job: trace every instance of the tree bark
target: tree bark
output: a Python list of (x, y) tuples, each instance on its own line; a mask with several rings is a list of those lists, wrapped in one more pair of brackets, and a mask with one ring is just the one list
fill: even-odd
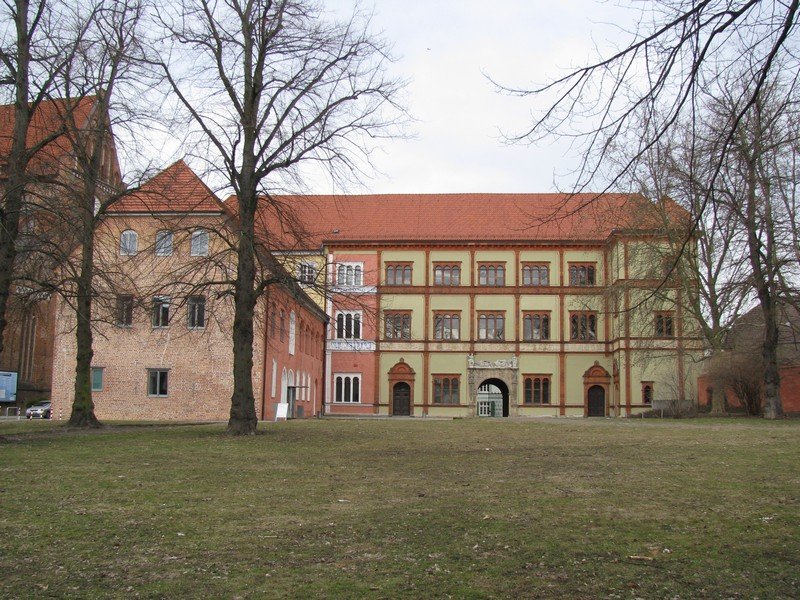
[(77, 347), (74, 392), (74, 399), (70, 418), (67, 425), (71, 427), (99, 427), (100, 423), (94, 412), (91, 381), (91, 366), (93, 355), (92, 309), (94, 265), (93, 258), (94, 235), (93, 218), (93, 204), (95, 186), (89, 183), (82, 199), (83, 209), (82, 213), (83, 223), (81, 234), (82, 243), (80, 269), (78, 274), (76, 302), (76, 343)]

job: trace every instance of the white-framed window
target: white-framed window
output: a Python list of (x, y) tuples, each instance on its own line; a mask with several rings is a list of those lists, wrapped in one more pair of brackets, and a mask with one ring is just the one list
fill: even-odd
[(165, 397), (168, 395), (168, 379), (169, 369), (148, 369), (148, 396)]
[(152, 313), (152, 325), (154, 328), (165, 327), (169, 326), (170, 316), (170, 298), (165, 296), (157, 296), (153, 298)]
[(206, 300), (205, 296), (199, 295), (195, 296), (189, 296), (187, 300), (187, 324), (189, 329), (201, 329), (205, 328), (205, 318)]
[(335, 324), (336, 326), (335, 337), (338, 339), (361, 339), (362, 331), (362, 311), (338, 311)]
[(316, 266), (312, 263), (302, 263), (298, 265), (297, 279), (302, 284), (309, 285), (315, 283), (317, 272)]
[(190, 246), (190, 256), (207, 256), (209, 251), (209, 237), (208, 232), (201, 230), (192, 231)]
[(288, 351), (290, 355), (295, 355), (296, 337), (296, 316), (294, 311), (291, 311), (289, 321), (289, 346)]
[(126, 230), (121, 233), (120, 240), (120, 255), (127, 256), (137, 255), (138, 249), (138, 234), (133, 230)]
[(339, 373), (334, 375), (334, 402), (339, 403), (360, 403), (361, 381), (361, 373)]
[(156, 256), (170, 256), (173, 252), (173, 235), (171, 231), (165, 230), (156, 232), (155, 252)]
[(276, 359), (273, 359), (272, 364), (271, 392), (271, 397), (275, 399), (277, 388), (277, 377), (278, 363)]
[(341, 287), (358, 286), (363, 286), (363, 263), (338, 263), (336, 271), (336, 285)]
[(91, 367), (91, 391), (96, 392), (103, 391), (104, 385), (104, 367)]

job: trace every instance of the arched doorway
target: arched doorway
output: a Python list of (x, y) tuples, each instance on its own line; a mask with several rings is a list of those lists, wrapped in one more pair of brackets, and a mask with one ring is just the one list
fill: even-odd
[(491, 378), (483, 381), (478, 387), (477, 396), (477, 415), (487, 417), (509, 417), (509, 390), (507, 385), (501, 379)]
[(388, 407), (390, 415), (405, 416), (413, 416), (414, 412), (414, 391), (415, 371), (402, 358), (389, 370), (388, 375), (389, 398)]
[(607, 399), (609, 392), (611, 380), (611, 376), (605, 368), (599, 364), (599, 361), (595, 361), (593, 365), (583, 374), (584, 386), (584, 417), (601, 417), (608, 416), (608, 407)]
[(602, 417), (606, 415), (606, 405), (605, 392), (604, 388), (599, 385), (594, 385), (589, 388), (587, 392), (588, 416), (591, 417)]
[(394, 384), (392, 391), (392, 415), (399, 416), (411, 416), (411, 388), (409, 384), (405, 382), (399, 382)]

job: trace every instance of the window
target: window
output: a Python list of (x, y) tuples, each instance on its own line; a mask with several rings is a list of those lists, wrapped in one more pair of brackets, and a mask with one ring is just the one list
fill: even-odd
[(504, 330), (505, 312), (478, 312), (478, 339), (484, 341), (500, 341), (505, 339)]
[(595, 312), (570, 312), (570, 340), (588, 341), (597, 339), (597, 317)]
[(386, 263), (386, 275), (385, 279), (386, 285), (412, 285), (412, 265), (409, 263)]
[(569, 284), (572, 286), (592, 286), (596, 284), (595, 273), (596, 269), (594, 263), (590, 264), (570, 264), (569, 269)]
[(434, 263), (434, 285), (441, 286), (460, 286), (460, 277), (461, 267), (460, 263)]
[(653, 399), (653, 382), (642, 382), (642, 403), (646, 405), (652, 405)]
[(478, 271), (478, 283), (482, 286), (505, 286), (505, 266), (501, 264), (480, 263)]
[(315, 265), (308, 263), (301, 263), (298, 267), (298, 281), (302, 284), (312, 284), (316, 281), (316, 277), (317, 273)]
[(433, 375), (433, 404), (460, 404), (460, 383), (458, 375)]
[(119, 327), (132, 327), (132, 317), (134, 298), (132, 295), (119, 295), (116, 300), (116, 322)]
[(460, 340), (460, 313), (456, 312), (436, 312), (434, 315), (434, 339), (441, 340)]
[(550, 375), (526, 375), (524, 378), (524, 394), (523, 398), (524, 404), (550, 404), (550, 394), (551, 386)]
[(103, 391), (103, 384), (104, 368), (100, 367), (91, 367), (91, 391)]
[(280, 321), (279, 336), (281, 342), (285, 341), (286, 331), (285, 313), (282, 308), (280, 311)]
[(122, 232), (120, 239), (120, 255), (128, 256), (135, 255), (138, 250), (138, 236), (136, 232), (132, 230), (127, 230)]
[(205, 309), (206, 301), (205, 296), (189, 296), (187, 301), (188, 313), (188, 327), (191, 329), (203, 329), (205, 326)]
[(672, 338), (675, 336), (674, 329), (674, 312), (669, 311), (655, 313), (655, 337), (662, 338)]
[(276, 359), (273, 359), (272, 364), (271, 390), (271, 397), (274, 398), (276, 397), (277, 387), (277, 377), (278, 363)]
[(288, 351), (290, 355), (295, 355), (296, 337), (296, 315), (294, 311), (291, 311), (289, 321), (289, 346)]
[(336, 324), (336, 338), (341, 339), (361, 339), (361, 311), (346, 311), (337, 313)]
[(171, 231), (162, 230), (156, 233), (155, 255), (160, 256), (170, 256), (173, 252), (173, 235)]
[(269, 312), (269, 334), (271, 338), (275, 338), (277, 328), (276, 325), (276, 312), (274, 306), (271, 306)]
[(523, 340), (527, 341), (550, 340), (550, 317), (549, 313), (529, 313), (525, 312), (523, 318)]
[(209, 251), (209, 237), (207, 232), (202, 230), (197, 230), (191, 233), (190, 252), (190, 256), (207, 256)]
[(337, 269), (336, 282), (338, 286), (361, 286), (363, 283), (363, 266), (359, 263), (339, 263)]
[(170, 314), (169, 316), (170, 298), (162, 296), (153, 297), (152, 318), (152, 327), (167, 327), (169, 323)]
[(148, 369), (148, 396), (154, 396), (163, 397), (168, 395), (168, 374), (170, 372), (166, 369)]
[(360, 403), (360, 374), (335, 374), (335, 394), (334, 401), (337, 403)]
[(522, 284), (526, 286), (549, 286), (549, 265), (545, 264), (540, 264), (524, 263), (522, 269)]
[(385, 339), (402, 339), (407, 340), (411, 339), (411, 313), (408, 311), (384, 311), (385, 327)]

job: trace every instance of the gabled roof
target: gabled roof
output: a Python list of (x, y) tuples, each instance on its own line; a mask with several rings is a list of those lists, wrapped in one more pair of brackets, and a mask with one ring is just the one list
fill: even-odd
[(110, 208), (109, 213), (162, 213), (185, 212), (207, 212), (220, 213), (224, 211), (221, 201), (202, 181), (183, 160), (178, 160), (146, 182), (137, 190), (123, 197)]
[[(667, 224), (687, 223), (688, 214), (670, 199), (662, 201), (663, 210), (657, 210), (656, 205), (639, 195), (625, 194), (496, 194), (464, 193), (460, 194), (398, 194), (331, 196), (276, 196), (259, 204), (258, 226), (272, 238), (270, 247), (294, 249), (319, 247), (322, 243), (353, 242), (395, 242), (402, 243), (425, 242), (602, 242), (615, 232), (663, 231)], [(231, 196), (225, 203), (235, 210), (236, 198)]]
[[(27, 147), (32, 148), (45, 140), (50, 136), (55, 136), (34, 159), (33, 165), (39, 167), (49, 162), (58, 162), (66, 155), (72, 155), (72, 146), (66, 134), (57, 134), (70, 110), (76, 126), (81, 129), (87, 124), (94, 108), (96, 98), (92, 95), (77, 100), (63, 99), (47, 100), (40, 102), (33, 113), (27, 134)], [(11, 148), (15, 119), (15, 104), (0, 105), (0, 162), (4, 162)]]

